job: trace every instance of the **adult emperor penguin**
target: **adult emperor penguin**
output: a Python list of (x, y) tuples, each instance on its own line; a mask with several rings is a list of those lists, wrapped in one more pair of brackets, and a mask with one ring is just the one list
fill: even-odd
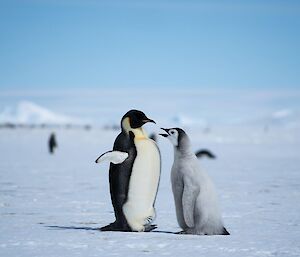
[(159, 183), (161, 166), (160, 153), (156, 143), (148, 137), (145, 131), (142, 127), (145, 123), (151, 122), (156, 123), (147, 117), (144, 113), (138, 110), (129, 110), (123, 117), (121, 121), (121, 132), (117, 137), (114, 143), (113, 150), (103, 154), (95, 161), (98, 163), (107, 160), (111, 162), (109, 172), (109, 178), (111, 199), (114, 210), (116, 221), (100, 229), (103, 231), (149, 231), (157, 227), (151, 224), (155, 217), (155, 212), (154, 205)]
[(171, 128), (169, 129), (163, 129), (166, 133), (160, 135), (168, 138), (174, 146), (174, 161), (171, 172), (171, 177), (172, 187), (175, 203), (177, 220), (180, 226), (184, 230), (180, 233), (188, 234), (211, 235), (230, 235), (223, 224), (222, 217), (219, 209), (215, 190), (212, 182), (206, 173), (201, 170), (197, 158), (192, 150), (190, 141), (186, 133), (181, 128)]

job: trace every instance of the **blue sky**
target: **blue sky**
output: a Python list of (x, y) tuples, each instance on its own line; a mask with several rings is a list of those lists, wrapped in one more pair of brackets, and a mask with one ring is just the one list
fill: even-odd
[(101, 89), (108, 89), (122, 87), (145, 88), (189, 88), (206, 89), (217, 88), (246, 89), (250, 88), (279, 89), (297, 89), (300, 85), (300, 1), (294, 1), (183, 1), (121, 1), (63, 0), (57, 1), (39, 0), (0, 0), (0, 89), (78, 89), (87, 87)]

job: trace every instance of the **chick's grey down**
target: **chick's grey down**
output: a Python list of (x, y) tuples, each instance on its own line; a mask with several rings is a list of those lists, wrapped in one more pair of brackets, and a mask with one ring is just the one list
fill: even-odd
[(219, 209), (216, 192), (213, 183), (207, 174), (200, 169), (199, 163), (192, 149), (190, 140), (186, 133), (181, 128), (173, 128), (171, 129), (163, 129), (167, 134), (160, 134), (169, 139), (174, 147), (174, 161), (172, 166), (171, 177), (172, 189), (175, 203), (177, 220), (179, 225), (183, 230), (182, 233), (204, 235), (230, 235), (223, 224), (221, 213)]

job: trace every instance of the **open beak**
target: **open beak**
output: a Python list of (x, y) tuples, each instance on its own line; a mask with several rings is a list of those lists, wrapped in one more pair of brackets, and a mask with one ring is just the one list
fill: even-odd
[(159, 135), (164, 137), (168, 137), (169, 136), (168, 131), (167, 129), (162, 128), (160, 128), (166, 132), (166, 134), (164, 133), (160, 133)]

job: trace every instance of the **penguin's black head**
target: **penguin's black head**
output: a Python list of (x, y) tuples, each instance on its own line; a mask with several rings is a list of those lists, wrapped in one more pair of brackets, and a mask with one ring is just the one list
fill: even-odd
[(150, 122), (155, 123), (155, 121), (151, 119), (148, 118), (142, 111), (136, 110), (129, 110), (123, 117), (121, 123), (121, 124), (124, 129), (124, 125), (123, 123), (126, 119), (129, 126), (134, 129), (142, 127), (144, 124)]
[(166, 132), (167, 133), (164, 133), (158, 134), (164, 137), (168, 138), (175, 147), (179, 147), (183, 139), (183, 138), (187, 137), (185, 131), (180, 128), (170, 128), (168, 129), (164, 128), (160, 128)]

